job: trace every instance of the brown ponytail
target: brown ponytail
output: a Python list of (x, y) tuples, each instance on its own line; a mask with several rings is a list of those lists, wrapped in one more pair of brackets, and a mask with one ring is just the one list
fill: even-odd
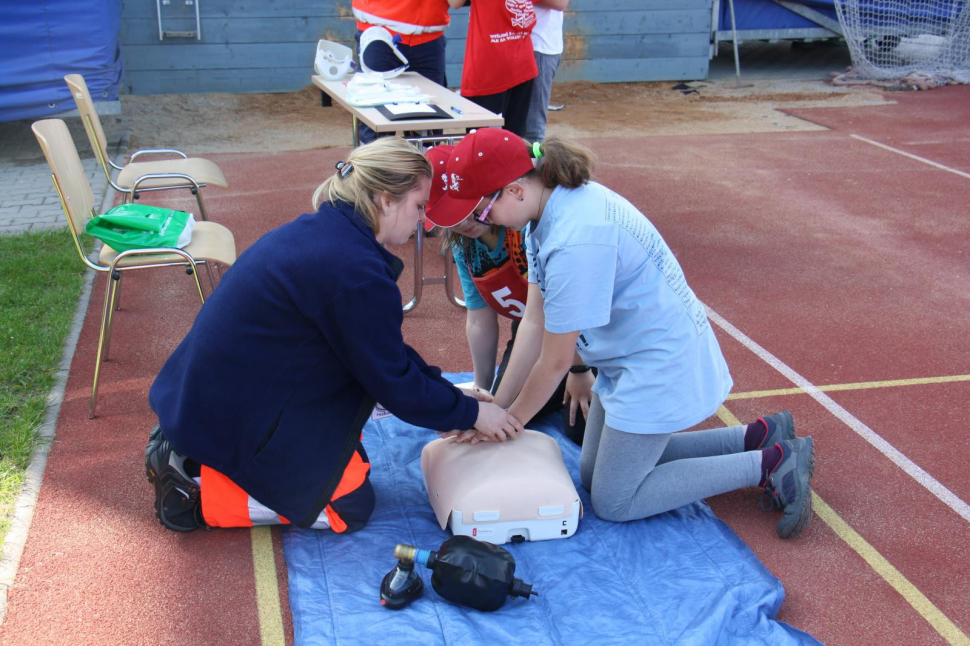
[(595, 160), (595, 154), (585, 146), (553, 136), (541, 143), (541, 155), (535, 170), (545, 187), (552, 188), (559, 186), (572, 189), (577, 188), (590, 181)]

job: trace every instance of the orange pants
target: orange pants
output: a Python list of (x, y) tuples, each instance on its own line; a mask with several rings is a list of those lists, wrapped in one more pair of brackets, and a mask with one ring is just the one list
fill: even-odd
[[(289, 520), (274, 512), (257, 501), (224, 474), (203, 465), (201, 469), (201, 500), (203, 517), (208, 525), (214, 527), (247, 527), (278, 524), (291, 524)], [(370, 464), (362, 446), (358, 445), (329, 503), (313, 525), (314, 530), (329, 528), (339, 533), (361, 529), (373, 509), (373, 491), (369, 482)]]

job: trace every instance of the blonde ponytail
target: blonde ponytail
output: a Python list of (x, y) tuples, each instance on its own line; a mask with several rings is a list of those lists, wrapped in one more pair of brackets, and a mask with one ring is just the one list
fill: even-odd
[(422, 178), (430, 178), (432, 174), (431, 164), (418, 149), (400, 137), (385, 137), (355, 149), (351, 152), (343, 166), (317, 188), (312, 197), (313, 208), (318, 209), (322, 202), (345, 202), (354, 205), (356, 211), (376, 234), (380, 228), (380, 211), (377, 198), (384, 195), (393, 201), (399, 200), (416, 187)]

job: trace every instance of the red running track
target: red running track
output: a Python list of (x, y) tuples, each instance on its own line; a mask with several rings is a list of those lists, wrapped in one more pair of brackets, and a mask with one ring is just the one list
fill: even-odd
[[(947, 88), (928, 93), (887, 95), (898, 105), (801, 111), (832, 132), (704, 137), (658, 137), (638, 141), (590, 140), (600, 159), (598, 179), (631, 199), (655, 222), (680, 259), (691, 284), (703, 302), (815, 386), (970, 374), (968, 205), (970, 180), (853, 139), (853, 132), (966, 172), (967, 88)], [(259, 644), (250, 532), (219, 531), (177, 535), (160, 528), (151, 512), (152, 493), (143, 473), (143, 448), (153, 419), (145, 398), (152, 378), (189, 326), (198, 307), (185, 274), (176, 270), (128, 276), (103, 379), (98, 420), (86, 416), (103, 283), (98, 278), (74, 360), (41, 492), (0, 638), (8, 644), (203, 643)], [(729, 400), (725, 406), (743, 422), (784, 407), (793, 409), (800, 433), (813, 433), (818, 446), (817, 494), (928, 598), (964, 635), (970, 631), (970, 533), (968, 523), (807, 394)], [(820, 519), (796, 541), (781, 541), (774, 535), (775, 516), (757, 511), (758, 491), (747, 489), (710, 500), (715, 510), (783, 581), (789, 594), (779, 617), (832, 644), (946, 643), (923, 617)], [(963, 500), (970, 499), (968, 412), (970, 382), (831, 392), (830, 396)], [(206, 189), (211, 218), (232, 228), (241, 251), (263, 232), (306, 210), (312, 190), (346, 150), (319, 150), (294, 153), (214, 155), (232, 184), (231, 190)], [(470, 370), (461, 312), (446, 302), (441, 287), (428, 286), (420, 307), (406, 318), (405, 335), (424, 357), (448, 370)], [(740, 343), (716, 329), (736, 381), (735, 393), (791, 388), (791, 382)], [(434, 238), (425, 247), (426, 274), (441, 272)], [(191, 201), (168, 196), (164, 204), (191, 209)], [(410, 297), (410, 273), (401, 280), (405, 301)], [(286, 640), (293, 643), (288, 612), (284, 612)], [(279, 572), (285, 610), (285, 572)]]

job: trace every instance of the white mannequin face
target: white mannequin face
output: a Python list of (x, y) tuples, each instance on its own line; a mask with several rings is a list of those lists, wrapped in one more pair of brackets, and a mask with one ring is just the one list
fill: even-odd
[(405, 244), (415, 230), (419, 219), (423, 214), (425, 205), (428, 202), (431, 184), (430, 179), (425, 177), (420, 180), (416, 186), (399, 200), (392, 201), (385, 196), (378, 197), (378, 205), (382, 212), (380, 231), (376, 237), (381, 244), (388, 245), (398, 245)]

